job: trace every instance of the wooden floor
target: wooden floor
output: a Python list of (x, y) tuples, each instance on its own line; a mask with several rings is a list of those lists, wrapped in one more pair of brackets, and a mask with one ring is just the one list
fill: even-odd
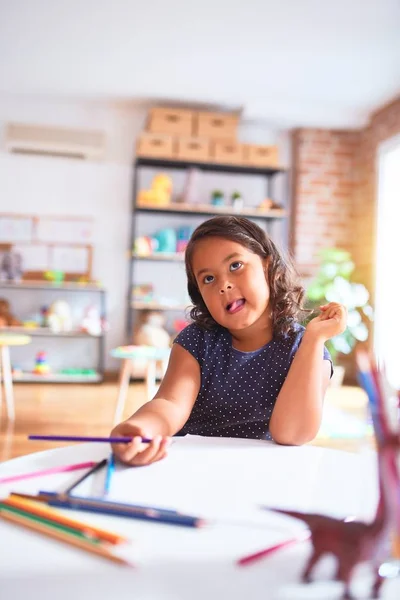
[[(11, 458), (54, 447), (65, 445), (45, 442), (36, 442), (27, 440), (28, 434), (89, 435), (108, 435), (112, 428), (117, 392), (117, 383), (106, 383), (101, 385), (41, 384), (17, 384), (14, 387), (16, 412), (16, 422), (11, 426), (6, 418), (3, 398), (3, 410), (0, 417), (0, 463)], [(359, 388), (343, 387), (329, 390), (325, 401), (361, 418), (365, 418), (366, 410), (365, 396)], [(130, 416), (145, 400), (145, 389), (143, 384), (135, 383), (130, 386), (124, 417)], [(349, 450), (357, 450), (360, 440), (330, 440), (317, 438), (314, 444)]]

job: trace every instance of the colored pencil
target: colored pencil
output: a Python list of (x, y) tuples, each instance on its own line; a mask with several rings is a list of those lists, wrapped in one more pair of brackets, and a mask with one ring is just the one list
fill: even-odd
[(107, 464), (107, 459), (104, 459), (94, 465), (88, 472), (83, 475), (75, 482), (62, 492), (62, 495), (69, 495), (76, 487), (90, 476), (102, 468)]
[[(25, 494), (26, 493), (13, 492), (12, 496), (23, 498), (46, 504), (51, 500), (60, 499), (60, 494), (54, 492), (50, 492), (42, 490), (37, 495)], [(107, 500), (107, 505), (113, 504), (113, 506), (119, 507), (123, 507), (141, 510), (150, 510), (173, 515), (181, 513), (173, 509), (168, 509), (147, 505), (142, 505), (118, 503), (111, 503)], [(72, 498), (76, 500), (94, 501), (99, 504), (105, 501), (100, 498), (88, 497), (83, 498), (76, 496), (69, 496), (67, 500)]]
[(87, 541), (66, 533), (58, 531), (54, 528), (50, 527), (21, 516), (1, 511), (0, 514), (0, 518), (11, 523), (15, 524), (35, 532), (40, 533), (48, 537), (65, 543), (102, 557), (115, 563), (127, 566), (133, 566), (132, 564), (117, 556), (108, 551), (104, 546)]
[(115, 461), (113, 453), (111, 453), (107, 463), (107, 467), (104, 485), (104, 495), (108, 494), (110, 490), (112, 476), (114, 472), (115, 468)]
[(90, 538), (81, 531), (71, 527), (50, 521), (47, 518), (29, 513), (23, 509), (0, 503), (0, 515), (4, 512), (7, 514), (15, 514), (35, 523), (39, 523), (47, 527), (79, 538), (85, 540), (90, 541), (96, 544), (100, 543), (100, 541), (97, 537)]
[(243, 557), (237, 560), (237, 565), (241, 566), (245, 566), (268, 556), (270, 556), (280, 550), (287, 548), (300, 542), (306, 540), (310, 538), (310, 533), (307, 532), (304, 536), (291, 538), (278, 543), (267, 548), (252, 554)]
[[(120, 443), (128, 443), (132, 442), (133, 438), (131, 437), (99, 437), (77, 436), (68, 436), (34, 435), (29, 435), (27, 439), (32, 440), (59, 441), (86, 442), (97, 442)], [(142, 437), (142, 443), (149, 443), (152, 441), (150, 438)]]
[(92, 461), (89, 462), (58, 466), (28, 473), (21, 474), (0, 478), (0, 484), (10, 483), (27, 479), (37, 477), (78, 470), (89, 468), (93, 467), (96, 463)]
[(48, 502), (50, 506), (75, 510), (79, 510), (130, 518), (190, 527), (200, 527), (205, 524), (204, 520), (197, 517), (147, 507), (139, 507), (132, 505), (128, 505), (96, 499), (79, 498), (75, 496), (65, 497), (49, 497)]
[(113, 544), (119, 544), (129, 541), (125, 537), (80, 521), (66, 517), (63, 514), (56, 510), (37, 502), (16, 496), (13, 494), (3, 501), (3, 504), (17, 508), (38, 516), (80, 531), (89, 537), (95, 538), (96, 537), (106, 542)]

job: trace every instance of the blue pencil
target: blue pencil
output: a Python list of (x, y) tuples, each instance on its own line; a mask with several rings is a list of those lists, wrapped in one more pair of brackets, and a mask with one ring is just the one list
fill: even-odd
[[(99, 437), (77, 436), (69, 436), (35, 435), (29, 435), (27, 439), (32, 440), (60, 441), (87, 442), (97, 442), (120, 443), (128, 443), (132, 442), (133, 437)], [(142, 443), (150, 443), (152, 440), (149, 438), (142, 437)]]
[(114, 472), (115, 468), (115, 462), (114, 455), (112, 452), (107, 462), (107, 466), (104, 485), (104, 495), (108, 494), (110, 490), (112, 476)]
[(204, 520), (193, 516), (169, 512), (163, 510), (159, 511), (151, 508), (141, 509), (115, 503), (103, 501), (89, 501), (83, 498), (72, 497), (65, 499), (61, 498), (49, 498), (47, 503), (51, 506), (75, 510), (92, 512), (100, 514), (104, 514), (161, 523), (191, 527), (200, 527), (205, 524)]
[[(94, 503), (98, 505), (102, 505), (104, 504), (108, 507), (112, 506), (118, 508), (122, 507), (124, 509), (140, 510), (144, 511), (149, 510), (169, 514), (180, 514), (179, 511), (172, 509), (167, 509), (155, 506), (149, 505), (128, 504), (126, 503), (112, 502), (96, 497), (89, 497), (75, 496), (75, 495), (69, 498), (71, 498), (75, 500)], [(40, 490), (38, 496), (14, 493), (33, 500), (35, 499), (47, 503), (55, 499), (60, 499), (61, 495), (60, 493)]]

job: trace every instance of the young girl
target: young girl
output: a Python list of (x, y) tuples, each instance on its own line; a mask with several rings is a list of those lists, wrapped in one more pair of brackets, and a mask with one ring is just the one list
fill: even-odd
[[(166, 374), (155, 397), (113, 430), (111, 435), (133, 437), (132, 443), (113, 445), (113, 451), (120, 460), (131, 465), (149, 464), (165, 457), (171, 435), (183, 434), (271, 439), (280, 444), (298, 445), (311, 441), (319, 430), (324, 395), (332, 372), (330, 356), (324, 345), (328, 339), (344, 331), (346, 324), (346, 310), (341, 304), (331, 303), (321, 307), (321, 314), (311, 320), (305, 328), (298, 324), (304, 291), (296, 282), (292, 265), (283, 259), (275, 245), (261, 228), (245, 218), (233, 216), (219, 216), (202, 223), (193, 233), (185, 254), (188, 289), (193, 305), (191, 316), (193, 321), (175, 339)], [(143, 444), (140, 437), (152, 438), (151, 443)]]

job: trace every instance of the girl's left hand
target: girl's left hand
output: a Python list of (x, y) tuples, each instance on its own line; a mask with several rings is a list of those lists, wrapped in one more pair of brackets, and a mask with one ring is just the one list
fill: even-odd
[(323, 338), (325, 341), (345, 331), (347, 324), (347, 309), (339, 303), (332, 302), (322, 306), (320, 306), (321, 314), (316, 317), (309, 322), (306, 327), (306, 331)]

